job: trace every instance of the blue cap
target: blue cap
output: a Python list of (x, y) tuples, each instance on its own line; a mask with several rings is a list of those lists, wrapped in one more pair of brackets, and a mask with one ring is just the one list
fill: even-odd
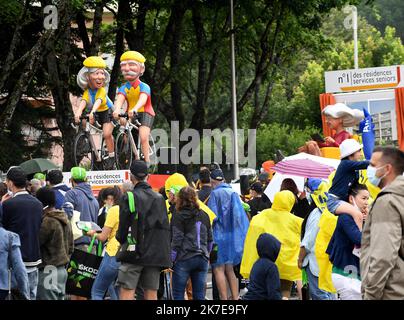
[(307, 181), (307, 187), (313, 192), (318, 189), (318, 188), (322, 182), (322, 180), (317, 178), (308, 178)]
[(224, 175), (221, 169), (214, 169), (211, 173), (211, 175), (210, 175), (212, 179), (219, 181), (224, 181)]

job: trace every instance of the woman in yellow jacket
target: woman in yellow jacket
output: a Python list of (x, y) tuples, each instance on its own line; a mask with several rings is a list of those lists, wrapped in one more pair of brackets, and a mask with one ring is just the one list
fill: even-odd
[(241, 266), (241, 275), (245, 278), (249, 278), (252, 266), (259, 257), (256, 248), (256, 243), (259, 236), (263, 233), (267, 233), (271, 234), (281, 242), (281, 248), (276, 263), (280, 274), (282, 297), (289, 298), (291, 288), (293, 281), (301, 280), (302, 276), (301, 271), (298, 267), (298, 256), (300, 248), (300, 241), (301, 227), (303, 219), (294, 215), (290, 212), (297, 199), (291, 191), (285, 190), (275, 194), (274, 201), (271, 209), (267, 209), (252, 218), (245, 241), (242, 261)]

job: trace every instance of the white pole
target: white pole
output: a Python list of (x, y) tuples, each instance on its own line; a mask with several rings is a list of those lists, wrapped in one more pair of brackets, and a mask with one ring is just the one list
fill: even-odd
[(354, 47), (354, 68), (357, 69), (359, 68), (358, 63), (358, 42), (357, 33), (358, 29), (357, 20), (357, 8), (354, 6), (352, 6), (353, 22), (353, 29)]
[(238, 147), (237, 124), (237, 105), (236, 84), (235, 61), (235, 54), (234, 29), (234, 21), (233, 4), (233, 0), (230, 0), (230, 18), (231, 40), (231, 82), (232, 110), (233, 130), (234, 140), (233, 138), (234, 166), (234, 179), (239, 179), (239, 166)]

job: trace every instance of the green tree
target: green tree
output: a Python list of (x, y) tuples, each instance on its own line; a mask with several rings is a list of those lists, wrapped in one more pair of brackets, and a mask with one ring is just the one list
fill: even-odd
[(309, 139), (311, 134), (318, 132), (318, 129), (313, 127), (308, 127), (301, 129), (287, 125), (276, 123), (267, 125), (267, 124), (261, 125), (257, 133), (257, 162), (258, 166), (268, 159), (274, 159), (274, 156), (277, 150), (281, 150), (286, 156), (295, 154), (298, 147), (302, 146)]

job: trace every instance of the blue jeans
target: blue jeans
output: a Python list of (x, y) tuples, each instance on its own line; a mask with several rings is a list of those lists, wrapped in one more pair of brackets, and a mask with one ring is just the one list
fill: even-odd
[(30, 300), (36, 300), (37, 291), (38, 283), (38, 269), (35, 269), (35, 270), (28, 273), (27, 272), (28, 276), (29, 288)]
[(117, 288), (115, 286), (115, 280), (117, 279), (120, 263), (116, 261), (116, 256), (111, 257), (106, 252), (101, 263), (95, 280), (93, 284), (91, 292), (91, 296), (92, 300), (103, 300), (106, 292), (108, 291), (112, 300), (119, 300), (119, 296)]
[(305, 269), (307, 274), (308, 280), (309, 290), (310, 296), (312, 300), (333, 300), (333, 297), (331, 293), (319, 289), (318, 284), (318, 277), (317, 277), (311, 273), (309, 266), (308, 265)]
[(327, 203), (327, 207), (330, 212), (334, 214), (339, 206), (345, 201), (340, 200), (338, 197), (332, 194), (328, 194)]
[(207, 275), (208, 267), (208, 260), (202, 256), (198, 255), (186, 260), (179, 261), (175, 262), (173, 269), (173, 277), (172, 282), (173, 294), (174, 300), (184, 300), (184, 295), (187, 282), (191, 277), (192, 287), (193, 300), (205, 300), (205, 284)]

